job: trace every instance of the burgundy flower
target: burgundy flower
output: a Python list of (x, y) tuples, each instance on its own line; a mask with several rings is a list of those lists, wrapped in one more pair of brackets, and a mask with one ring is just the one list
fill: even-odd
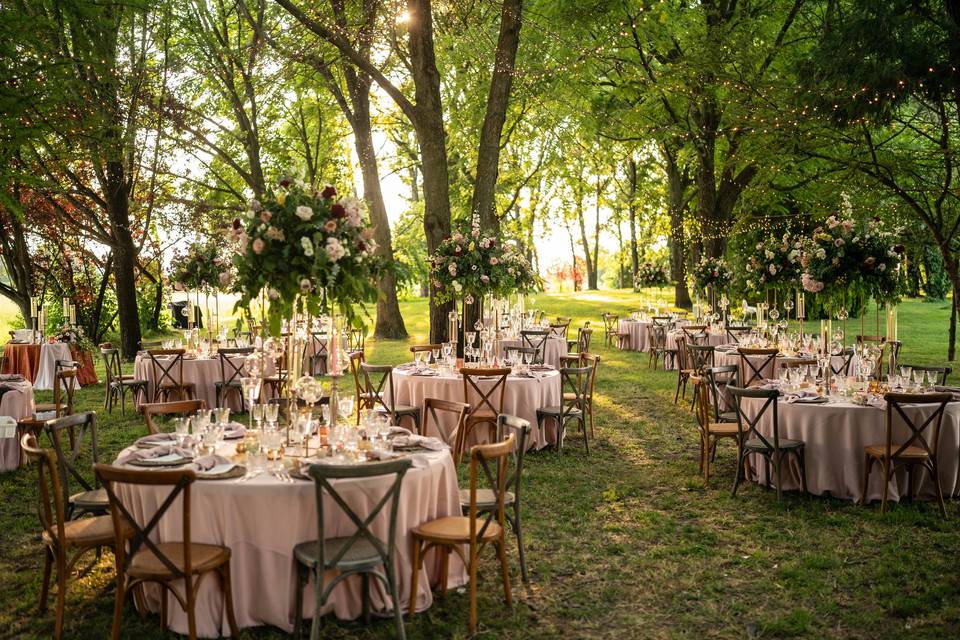
[(905, 251), (905, 246), (902, 244), (897, 244), (893, 247), (893, 251), (898, 254), (903, 254)]
[(881, 220), (879, 216), (873, 216), (872, 219), (874, 222), (879, 223)]
[(336, 189), (331, 185), (327, 185), (320, 194), (325, 199), (331, 199), (335, 197), (337, 193)]
[(357, 249), (361, 252), (365, 251), (366, 249), (366, 244), (361, 240), (357, 242)]
[(280, 181), (280, 186), (284, 188), (287, 188), (290, 184), (290, 180), (287, 178), (285, 178)]
[(346, 210), (341, 204), (337, 203), (332, 205), (330, 210), (331, 214), (334, 218), (344, 218), (346, 215)]
[(235, 218), (232, 223), (232, 227), (235, 231), (241, 229), (242, 225), (242, 224), (239, 218)]

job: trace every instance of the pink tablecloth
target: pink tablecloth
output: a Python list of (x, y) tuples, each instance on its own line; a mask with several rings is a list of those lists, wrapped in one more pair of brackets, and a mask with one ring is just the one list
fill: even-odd
[[(729, 344), (729, 339), (724, 332), (709, 332), (707, 335), (707, 340), (705, 344), (716, 347)], [(678, 329), (668, 332), (667, 336), (666, 345), (668, 349), (677, 349), (677, 338), (685, 336), (684, 332)], [(672, 368), (677, 369), (677, 362), (675, 358)]]
[[(191, 519), (193, 542), (225, 545), (230, 548), (234, 610), (240, 627), (271, 625), (289, 633), (293, 628), (296, 579), (294, 545), (317, 538), (317, 517), (314, 484), (305, 480), (287, 484), (265, 475), (249, 480), (197, 481), (193, 486)], [(410, 530), (428, 520), (461, 514), (456, 471), (449, 451), (421, 454), (428, 466), (410, 468), (402, 483), (397, 525), (396, 568), (401, 606), (406, 610), (411, 599), (410, 580), (412, 568)], [(230, 635), (218, 579), (213, 575), (202, 582), (196, 607), (198, 635), (205, 638)], [(363, 518), (383, 495), (383, 488), (393, 477), (336, 482), (348, 504)], [(362, 614), (361, 579), (355, 576), (334, 588), (324, 613), (333, 612), (340, 619), (356, 619)], [(141, 524), (152, 516), (168, 493), (169, 488), (120, 486), (120, 496)], [(416, 595), (418, 611), (429, 608), (432, 603), (431, 585), (437, 585), (441, 579), (439, 554), (428, 552)], [(328, 520), (324, 535), (328, 537), (349, 536), (356, 528), (328, 496), (324, 505)], [(182, 539), (181, 509), (179, 500), (158, 525), (158, 542)], [(389, 595), (377, 580), (371, 580), (372, 612), (384, 614), (392, 611)], [(170, 629), (182, 634), (187, 632), (186, 614), (170, 599)], [(464, 567), (453, 553), (449, 566), (450, 587), (465, 583)], [(389, 530), (386, 509), (372, 524), (372, 531), (384, 540)], [(308, 618), (314, 615), (314, 597), (312, 585), (305, 591), (304, 616)], [(159, 591), (148, 593), (148, 607), (153, 611), (160, 611)]]
[[(205, 400), (207, 408), (217, 407), (215, 383), (222, 380), (219, 357), (207, 358), (183, 359), (183, 383), (194, 383), (195, 398)], [(149, 356), (137, 356), (135, 363), (135, 374), (137, 379), (148, 381), (148, 396), (152, 401), (154, 384), (154, 373)], [(239, 394), (230, 391), (226, 398), (226, 405), (233, 411), (239, 411), (241, 407)], [(230, 358), (238, 366), (242, 365), (244, 358)], [(231, 372), (227, 370), (228, 378)]]
[[(5, 392), (0, 400), (0, 415), (10, 417), (17, 421), (29, 417), (33, 414), (35, 405), (32, 385), (28, 381), (22, 382), (0, 382), (0, 385), (13, 387), (13, 389)], [(0, 471), (8, 471), (18, 469), (20, 457), (20, 446), (15, 431), (11, 437), (0, 438)]]
[(649, 328), (652, 322), (635, 320), (627, 318), (618, 320), (618, 333), (629, 335), (622, 347), (626, 350), (645, 352), (649, 352)]
[[(561, 365), (560, 358), (568, 353), (567, 344), (565, 339), (554, 336), (548, 337), (544, 346), (544, 364), (558, 369)], [(501, 340), (501, 357), (508, 347), (516, 347), (529, 346), (521, 340)]]
[[(828, 494), (841, 499), (856, 500), (860, 498), (865, 461), (864, 446), (884, 443), (886, 424), (885, 410), (844, 402), (816, 405), (780, 402), (778, 407), (780, 437), (805, 441), (806, 459), (806, 480), (809, 492), (816, 495)], [(943, 420), (938, 458), (941, 485), (944, 496), (949, 497), (958, 487), (958, 471), (960, 461), (960, 402), (947, 405)], [(882, 473), (875, 463), (868, 488), (868, 500), (879, 500), (882, 495)], [(896, 501), (907, 488), (906, 472), (901, 472), (890, 483), (889, 498)], [(799, 466), (792, 460), (784, 476), (784, 489), (799, 489)], [(933, 486), (926, 473), (915, 473), (915, 487), (919, 481), (920, 495), (932, 496)], [(905, 412), (915, 420), (914, 416), (929, 416), (933, 406), (912, 405), (905, 408)], [(763, 399), (744, 399), (744, 411), (751, 417), (761, 408)], [(760, 425), (761, 433), (772, 436), (772, 417), (769, 408)], [(907, 437), (907, 428), (897, 416), (894, 423), (894, 439)], [(759, 479), (764, 479), (763, 464), (757, 464)]]
[[(716, 350), (714, 355), (715, 359), (715, 366), (735, 365), (740, 366), (740, 356), (736, 348), (728, 350)], [(792, 356), (778, 356), (772, 371), (769, 364), (762, 370), (763, 376), (768, 379), (775, 378), (779, 375), (781, 366), (784, 362), (788, 362), (802, 360), (809, 360), (813, 358), (803, 358)], [(832, 356), (832, 366), (838, 368), (842, 366), (845, 356)], [(766, 356), (750, 356), (751, 361), (753, 361), (755, 366), (759, 368), (766, 358)], [(857, 361), (857, 357), (853, 356), (850, 367), (850, 376), (856, 372)]]
[[(537, 427), (536, 409), (549, 406), (559, 406), (561, 401), (560, 376), (558, 370), (541, 373), (539, 378), (524, 378), (508, 376), (503, 401), (504, 412), (529, 421), (531, 425), (531, 433), (527, 448), (538, 449), (557, 443), (556, 426), (552, 420), (545, 421), (543, 431)], [(460, 402), (464, 401), (463, 379), (459, 375), (427, 376), (412, 375), (410, 371), (394, 369), (394, 385), (397, 403), (411, 406), (422, 407), (426, 398), (432, 398)], [(476, 430), (468, 446), (486, 441), (486, 430)], [(441, 425), (445, 433), (450, 434), (456, 425), (452, 420)], [(495, 381), (480, 381), (478, 386), (485, 391), (492, 387)], [(480, 397), (473, 392), (466, 401), (475, 407)]]

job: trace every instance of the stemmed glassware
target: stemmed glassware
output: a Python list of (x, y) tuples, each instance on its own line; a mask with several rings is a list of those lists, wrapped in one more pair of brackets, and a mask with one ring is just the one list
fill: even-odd
[(264, 405), (260, 403), (256, 403), (251, 405), (251, 413), (257, 429), (262, 429), (262, 425), (264, 414)]
[(436, 348), (435, 349), (431, 349), (432, 360), (434, 364), (440, 363), (439, 362), (439, 358), (441, 350)]
[(414, 360), (416, 369), (420, 369), (422, 365), (423, 355), (423, 351), (416, 351), (414, 354)]
[(175, 417), (173, 421), (175, 431), (174, 431), (178, 446), (183, 447), (190, 435), (190, 417)]

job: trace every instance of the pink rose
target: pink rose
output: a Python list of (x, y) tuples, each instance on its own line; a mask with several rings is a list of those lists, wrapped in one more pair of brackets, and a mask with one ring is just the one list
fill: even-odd
[(255, 254), (261, 254), (265, 246), (265, 242), (259, 237), (253, 240), (252, 249)]
[(489, 263), (492, 267), (493, 266), (497, 265), (499, 261), (497, 257), (492, 257), (489, 259)]
[(265, 210), (260, 213), (260, 218), (263, 223), (269, 223), (272, 217), (272, 213), (269, 211)]
[(335, 220), (329, 220), (325, 223), (324, 228), (327, 233), (334, 233), (337, 228), (337, 224)]

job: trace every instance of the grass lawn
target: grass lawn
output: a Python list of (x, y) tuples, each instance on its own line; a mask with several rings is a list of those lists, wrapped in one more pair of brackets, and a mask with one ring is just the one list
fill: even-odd
[[(960, 506), (949, 501), (946, 521), (927, 503), (897, 506), (887, 515), (843, 501), (790, 494), (778, 505), (775, 493), (747, 484), (734, 500), (729, 495), (734, 469), (732, 447), (721, 445), (710, 487), (705, 489), (697, 470), (698, 438), (691, 414), (672, 404), (675, 373), (647, 369), (647, 356), (603, 347), (600, 314), (605, 311), (626, 312), (638, 306), (636, 295), (623, 291), (537, 296), (536, 305), (551, 315), (573, 316), (577, 326), (590, 319), (596, 328), (594, 348), (603, 358), (597, 384), (597, 437), (587, 457), (577, 437), (571, 437), (562, 457), (549, 450), (530, 455), (525, 470), (524, 518), (531, 586), (523, 587), (511, 541), (515, 604), (511, 611), (502, 604), (492, 554), (485, 559), (480, 586), (480, 637), (525, 638), (784, 638), (944, 638), (960, 636)], [(37, 616), (42, 560), (35, 509), (36, 475), (31, 467), (0, 477), (0, 638), (48, 638), (53, 628), (52, 614)], [(108, 638), (113, 602), (112, 555), (108, 554), (72, 587), (68, 600), (65, 638)], [(908, 302), (900, 306), (899, 335), (905, 344), (900, 360), (921, 363), (945, 361), (949, 303)], [(410, 638), (443, 638), (467, 636), (467, 596), (453, 592), (406, 623)], [(145, 429), (137, 415), (121, 419), (118, 412), (100, 415), (99, 426), (101, 457), (107, 461)], [(392, 622), (379, 621), (370, 626), (327, 619), (324, 638), (393, 638)], [(123, 636), (145, 640), (164, 637), (156, 615), (142, 621), (128, 608)], [(425, 340), (425, 303), (411, 300), (400, 305), (414, 342)], [(406, 342), (368, 342), (369, 360), (396, 363), (406, 359)], [(103, 389), (99, 386), (79, 392), (79, 410), (101, 409)], [(280, 638), (279, 630), (245, 629), (243, 638)], [(849, 321), (848, 335), (858, 334), (859, 322)]]

